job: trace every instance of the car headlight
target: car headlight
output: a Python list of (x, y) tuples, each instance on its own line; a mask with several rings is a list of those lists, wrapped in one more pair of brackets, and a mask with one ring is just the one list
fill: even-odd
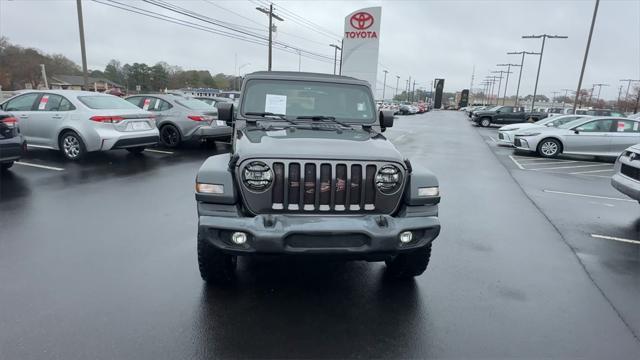
[(518, 134), (517, 136), (521, 137), (536, 136), (540, 135), (542, 133), (538, 132), (536, 133), (532, 133)]
[(391, 194), (395, 192), (400, 188), (401, 182), (401, 172), (399, 168), (393, 165), (385, 165), (379, 169), (376, 175), (376, 186), (381, 193), (386, 194)]
[(267, 189), (271, 184), (273, 179), (273, 175), (272, 171), (269, 166), (262, 162), (259, 161), (255, 161), (248, 164), (244, 169), (242, 173), (243, 182), (248, 188), (253, 190), (260, 191)]

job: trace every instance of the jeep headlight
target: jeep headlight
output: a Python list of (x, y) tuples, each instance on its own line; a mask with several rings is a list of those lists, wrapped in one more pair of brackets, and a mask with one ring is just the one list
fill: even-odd
[(267, 189), (271, 185), (273, 178), (273, 173), (267, 164), (259, 161), (255, 161), (248, 164), (243, 170), (242, 174), (243, 182), (249, 189), (257, 191), (261, 191)]
[(385, 165), (379, 169), (376, 175), (375, 183), (378, 190), (384, 194), (391, 194), (395, 192), (400, 188), (401, 184), (401, 172), (399, 168), (393, 165)]

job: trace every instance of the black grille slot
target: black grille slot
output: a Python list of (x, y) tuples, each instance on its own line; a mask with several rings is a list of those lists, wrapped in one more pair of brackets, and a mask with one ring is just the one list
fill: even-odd
[(293, 210), (298, 208), (300, 200), (300, 164), (296, 163), (290, 163), (289, 166), (289, 172), (288, 187), (289, 185), (288, 194), (288, 208)]
[(336, 166), (336, 172), (335, 195), (335, 199), (334, 201), (336, 210), (343, 210), (345, 209), (347, 182), (347, 169), (346, 165), (341, 164)]
[[(321, 210), (329, 210), (329, 206), (331, 198), (331, 192), (332, 188), (331, 183), (331, 164), (322, 164), (320, 168), (320, 186), (319, 203), (321, 206)], [(322, 205), (327, 205), (323, 209)]]
[(640, 169), (625, 164), (621, 164), (621, 173), (626, 176), (632, 178), (636, 180), (640, 180)]
[(305, 210), (313, 210), (315, 207), (316, 183), (316, 165), (312, 163), (307, 163), (309, 164), (305, 164), (304, 171), (304, 204)]
[(366, 168), (365, 194), (364, 196), (365, 210), (372, 210), (375, 198), (375, 190), (374, 186), (376, 171), (375, 165), (368, 165)]
[(273, 209), (283, 209), (285, 185), (284, 164), (280, 163), (274, 163), (273, 168), (275, 178), (272, 196), (273, 200)]
[(351, 170), (351, 179), (349, 189), (350, 187), (349, 194), (349, 205), (357, 205), (359, 209), (361, 196), (362, 182), (362, 165), (352, 165)]

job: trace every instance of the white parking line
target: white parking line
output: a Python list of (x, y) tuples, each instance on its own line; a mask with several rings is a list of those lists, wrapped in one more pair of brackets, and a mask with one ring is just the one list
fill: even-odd
[(489, 137), (494, 143), (498, 143), (497, 140), (496, 141), (493, 137), (489, 136)]
[(592, 173), (601, 172), (612, 171), (615, 169), (611, 168), (610, 169), (598, 170), (583, 171), (577, 172), (573, 172), (569, 174), (583, 174)]
[(146, 149), (143, 151), (148, 152), (159, 153), (163, 154), (167, 154), (171, 155), (175, 153), (174, 152), (166, 151), (151, 149)]
[(580, 165), (570, 166), (552, 167), (546, 168), (530, 169), (527, 170), (546, 170), (565, 169), (591, 167), (600, 166), (604, 166), (609, 164), (592, 164), (590, 165)]
[(637, 201), (631, 199), (617, 198), (603, 196), (593, 195), (575, 193), (558, 191), (544, 189), (543, 192), (557, 194), (572, 196), (591, 198), (592, 198), (621, 201), (630, 202), (635, 202)]
[(64, 168), (60, 168), (56, 167), (42, 165), (30, 163), (28, 163), (20, 161), (16, 161), (15, 164), (32, 167), (45, 169), (57, 171), (64, 171)]
[(556, 161), (544, 163), (536, 162), (529, 163), (529, 161), (528, 159), (526, 164), (525, 163), (521, 161), (522, 166), (523, 165), (549, 165), (567, 163), (576, 163), (580, 161), (565, 160), (567, 161)]
[(524, 170), (526, 169), (511, 155), (508, 155), (510, 159), (514, 162), (519, 169)]
[(609, 236), (593, 234), (590, 235), (594, 238), (596, 238), (610, 240), (611, 240), (628, 243), (636, 244), (640, 245), (640, 241), (628, 239), (621, 238)]

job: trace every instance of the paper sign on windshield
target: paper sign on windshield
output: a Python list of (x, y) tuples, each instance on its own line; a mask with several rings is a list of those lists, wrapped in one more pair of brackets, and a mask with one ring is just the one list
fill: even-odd
[(625, 128), (625, 123), (623, 121), (619, 121), (617, 124), (617, 131), (620, 132), (624, 132)]
[(47, 104), (49, 97), (49, 95), (43, 95), (39, 103), (38, 110), (44, 110)]
[(282, 95), (266, 94), (265, 103), (265, 112), (268, 112), (276, 114), (286, 114), (286, 109), (287, 97), (286, 95)]

